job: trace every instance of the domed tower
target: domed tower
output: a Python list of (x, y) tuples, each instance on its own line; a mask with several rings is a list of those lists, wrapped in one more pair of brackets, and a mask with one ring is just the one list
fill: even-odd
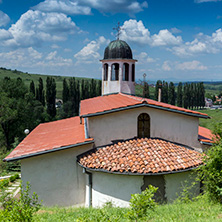
[(133, 95), (135, 94), (135, 62), (138, 60), (133, 59), (133, 57), (131, 49), (128, 44), (124, 41), (118, 39), (109, 43), (105, 50), (103, 60), (101, 60), (102, 64), (102, 95), (121, 92)]

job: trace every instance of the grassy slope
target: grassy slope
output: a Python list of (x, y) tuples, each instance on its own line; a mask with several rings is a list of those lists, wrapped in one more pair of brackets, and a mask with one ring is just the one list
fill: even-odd
[[(148, 216), (142, 220), (138, 220), (141, 221), (163, 222), (174, 221), (179, 221), (177, 222), (185, 221), (189, 222), (193, 221), (197, 222), (218, 221), (222, 221), (222, 205), (210, 203), (205, 197), (201, 197), (196, 201), (185, 203), (177, 202), (177, 203), (161, 205), (156, 207), (155, 211), (150, 211)], [(87, 222), (96, 221), (130, 221), (126, 216), (128, 209), (122, 208), (111, 208), (109, 207), (97, 209), (95, 208), (55, 208), (42, 208), (34, 217), (34, 221), (42, 221), (40, 222), (49, 221), (61, 221), (65, 222), (72, 221), (83, 221)]]
[(200, 126), (206, 127), (207, 128), (211, 130), (215, 129), (214, 128), (214, 125), (219, 122), (222, 122), (222, 110), (218, 110), (220, 109), (216, 110), (200, 110), (200, 112), (208, 114), (211, 118), (212, 119), (199, 119), (200, 123), (199, 121)]
[[(40, 77), (43, 79), (44, 88), (46, 85), (46, 78), (48, 77), (47, 75), (33, 74), (25, 73), (18, 71), (13, 70), (9, 70), (1, 69), (0, 67), (0, 79), (2, 79), (6, 77), (10, 77), (11, 79), (15, 79), (20, 77), (23, 81), (24, 81), (25, 85), (29, 87), (32, 80), (34, 81), (36, 87), (37, 85), (38, 87), (38, 81)], [(63, 78), (64, 80), (64, 78), (68, 79), (72, 77), (60, 76), (49, 76), (55, 78), (56, 84), (57, 95), (55, 96), (58, 98), (62, 98)], [(76, 77), (76, 79), (80, 79), (78, 80), (84, 79), (82, 78)]]

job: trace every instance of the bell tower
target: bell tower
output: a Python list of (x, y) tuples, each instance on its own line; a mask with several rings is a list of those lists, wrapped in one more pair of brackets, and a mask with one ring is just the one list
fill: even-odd
[(110, 42), (108, 46), (106, 48), (104, 54), (104, 58), (101, 60), (102, 64), (102, 95), (110, 94), (115, 93), (120, 93), (120, 92), (133, 95), (135, 94), (135, 62), (137, 62), (137, 60), (133, 59), (133, 57), (131, 49), (128, 44), (124, 41), (118, 39), (117, 40)]

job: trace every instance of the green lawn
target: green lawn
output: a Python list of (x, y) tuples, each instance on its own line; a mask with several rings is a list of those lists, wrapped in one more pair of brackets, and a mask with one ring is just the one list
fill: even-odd
[(202, 126), (208, 128), (208, 129), (213, 130), (214, 129), (214, 125), (217, 123), (222, 122), (222, 110), (218, 109), (216, 110), (200, 110), (200, 112), (208, 114), (211, 118), (212, 119), (201, 119), (200, 117), (199, 121), (201, 122), (199, 122), (200, 126)]
[[(137, 221), (167, 222), (173, 221), (184, 222), (203, 222), (222, 221), (222, 205), (218, 204), (214, 204), (209, 202), (206, 197), (202, 197), (197, 200), (189, 203), (175, 202), (177, 203), (171, 204), (159, 205), (154, 211), (150, 211), (148, 216), (143, 219)], [(34, 216), (34, 221), (39, 222), (47, 222), (45, 221), (53, 222), (60, 221), (67, 222), (76, 221), (80, 222), (109, 221), (130, 221), (126, 216), (129, 209), (123, 208), (106, 207), (97, 209), (89, 208), (60, 208), (56, 207), (52, 208), (46, 208), (42, 207)]]

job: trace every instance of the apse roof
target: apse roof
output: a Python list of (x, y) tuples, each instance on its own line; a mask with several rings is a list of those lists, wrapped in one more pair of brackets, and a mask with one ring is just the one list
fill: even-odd
[(173, 173), (190, 170), (197, 167), (203, 163), (202, 158), (204, 154), (202, 154), (190, 148), (171, 142), (162, 139), (154, 138), (138, 138), (124, 141), (94, 149), (83, 154), (79, 156), (77, 161), (81, 166), (90, 170), (106, 172), (110, 173), (131, 174), (139, 174), (143, 175), (154, 174), (164, 174)]

